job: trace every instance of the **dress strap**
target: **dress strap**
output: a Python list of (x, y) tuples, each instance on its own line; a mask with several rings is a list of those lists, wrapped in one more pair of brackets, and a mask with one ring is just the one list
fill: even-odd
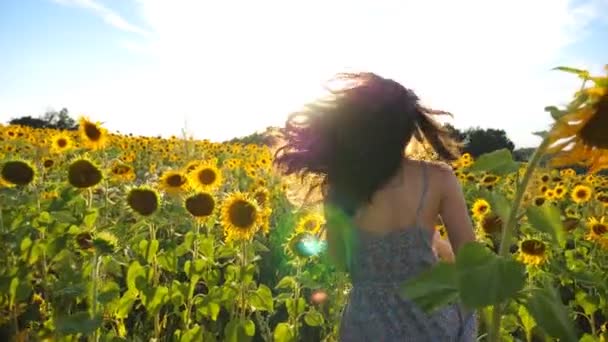
[(418, 207), (416, 211), (415, 223), (418, 227), (420, 224), (420, 216), (425, 203), (426, 195), (428, 188), (428, 178), (427, 169), (425, 164), (422, 164), (422, 191)]

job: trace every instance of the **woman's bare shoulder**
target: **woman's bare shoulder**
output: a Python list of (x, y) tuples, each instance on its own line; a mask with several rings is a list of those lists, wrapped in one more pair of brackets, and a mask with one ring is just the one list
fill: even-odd
[(432, 175), (442, 176), (443, 177), (447, 176), (455, 174), (454, 173), (453, 168), (448, 164), (444, 162), (438, 161), (422, 161), (427, 168), (431, 171)]

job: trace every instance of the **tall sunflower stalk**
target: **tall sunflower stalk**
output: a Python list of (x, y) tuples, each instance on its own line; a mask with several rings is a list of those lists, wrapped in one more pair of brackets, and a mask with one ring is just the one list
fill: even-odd
[[(556, 121), (549, 132), (543, 133), (543, 139), (541, 143), (536, 149), (529, 161), (522, 179), (518, 183), (515, 195), (507, 218), (503, 226), (498, 256), (508, 256), (510, 243), (518, 220), (518, 215), (524, 195), (534, 172), (543, 156), (549, 153), (563, 152), (567, 158), (557, 159), (554, 164), (575, 163), (580, 163), (589, 167), (592, 173), (602, 168), (608, 168), (606, 161), (608, 157), (608, 142), (605, 136), (597, 135), (596, 131), (608, 130), (608, 112), (606, 108), (608, 101), (608, 77), (591, 77), (588, 72), (570, 68), (558, 67), (559, 70), (575, 73), (583, 80), (580, 90), (565, 110), (560, 112), (554, 107), (548, 107)], [(492, 312), (492, 319), (489, 334), (489, 342), (499, 341), (503, 309), (506, 306), (502, 303), (494, 306)], [(595, 82), (595, 87), (585, 89), (585, 86), (590, 79)], [(559, 139), (568, 139), (564, 142), (555, 144)], [(571, 147), (571, 150), (565, 151), (565, 147)], [(608, 73), (608, 64), (605, 69)], [(593, 98), (597, 101), (589, 101)]]

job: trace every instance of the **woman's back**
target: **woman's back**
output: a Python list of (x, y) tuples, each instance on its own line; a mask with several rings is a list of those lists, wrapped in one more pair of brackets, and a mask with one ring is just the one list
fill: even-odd
[(415, 304), (400, 298), (397, 291), (400, 284), (430, 267), (438, 261), (431, 247), (435, 220), (441, 208), (442, 188), (434, 186), (433, 180), (439, 176), (445, 177), (445, 167), (423, 162), (411, 161), (404, 161), (403, 168), (388, 185), (377, 191), (368, 206), (363, 207), (358, 211), (353, 220), (357, 247), (350, 268), (353, 285), (348, 304), (345, 310), (341, 327), (341, 341), (466, 341), (473, 340), (475, 336), (475, 323), (472, 319), (467, 326), (463, 326), (464, 318), (457, 306), (450, 306), (429, 316), (417, 308)]

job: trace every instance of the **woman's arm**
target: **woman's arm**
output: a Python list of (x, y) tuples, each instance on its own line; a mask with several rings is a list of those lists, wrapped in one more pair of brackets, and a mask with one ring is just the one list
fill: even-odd
[(454, 262), (455, 258), (451, 245), (447, 240), (441, 238), (439, 231), (436, 230), (433, 236), (432, 247), (437, 257), (444, 261), (449, 262)]

